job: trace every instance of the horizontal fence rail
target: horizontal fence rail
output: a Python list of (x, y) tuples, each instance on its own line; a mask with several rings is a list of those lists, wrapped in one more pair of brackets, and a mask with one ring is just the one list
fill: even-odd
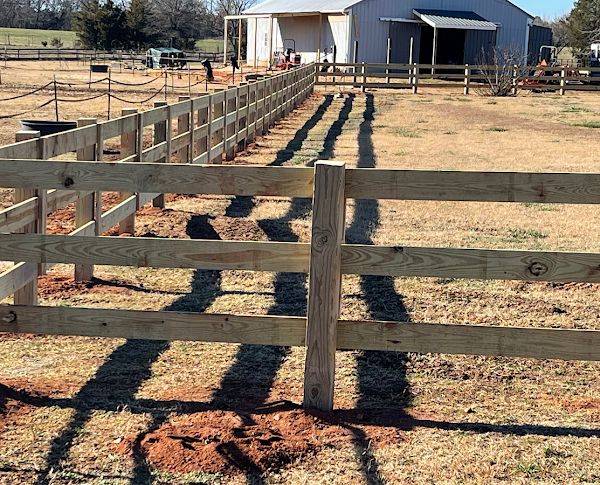
[[(394, 322), (340, 321), (341, 274), (576, 282), (600, 282), (600, 253), (349, 245), (343, 242), (346, 199), (451, 200), (490, 202), (533, 202), (583, 204), (600, 204), (600, 173), (545, 173), (347, 169), (341, 162), (317, 162), (314, 168), (298, 168), (119, 162), (30, 160), (11, 157), (0, 161), (0, 174), (5, 185), (20, 190), (34, 190), (38, 193), (0, 214), (0, 258), (25, 261), (0, 276), (0, 298), (39, 274), (39, 268), (67, 262), (85, 267), (96, 264), (144, 267), (296, 272), (309, 274), (309, 300), (306, 318), (231, 315), (8, 305), (0, 306), (0, 331), (64, 335), (209, 341), (256, 344), (307, 346), (304, 405), (326, 410), (332, 408), (336, 349), (385, 350), (587, 360), (600, 360), (600, 331)], [(101, 231), (131, 212), (117, 209), (126, 206), (135, 211), (141, 194), (147, 198), (163, 193), (304, 197), (313, 199), (312, 243), (253, 242), (100, 237)], [(111, 189), (130, 195), (116, 208), (101, 214), (95, 213), (69, 236), (13, 232), (38, 219), (42, 201), (55, 204)], [(125, 117), (107, 129), (111, 135), (164, 121), (164, 107), (148, 115)], [(50, 146), (34, 143), (36, 154), (56, 153)], [(170, 109), (172, 117), (185, 112), (183, 105)], [(66, 136), (61, 146), (77, 146)], [(4, 151), (14, 156), (15, 145)]]
[(340, 63), (317, 63), (316, 86), (349, 86), (364, 89), (370, 88), (409, 89), (416, 94), (419, 88), (462, 88), (465, 95), (469, 94), (471, 88), (483, 88), (496, 81), (497, 77), (512, 84), (514, 92), (518, 90), (537, 90), (558, 91), (562, 96), (568, 91), (600, 91), (600, 68), (588, 67), (575, 68), (564, 66), (489, 66), (432, 64)]

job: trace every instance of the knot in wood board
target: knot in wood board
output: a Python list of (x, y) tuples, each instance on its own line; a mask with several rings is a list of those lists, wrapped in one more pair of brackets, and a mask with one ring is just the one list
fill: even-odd
[(2, 318), (3, 323), (4, 322), (8, 323), (12, 323), (17, 320), (17, 315), (12, 311), (8, 313)]
[(547, 273), (549, 269), (547, 265), (543, 263), (539, 262), (533, 262), (528, 268), (529, 272), (534, 276), (538, 277), (542, 276)]

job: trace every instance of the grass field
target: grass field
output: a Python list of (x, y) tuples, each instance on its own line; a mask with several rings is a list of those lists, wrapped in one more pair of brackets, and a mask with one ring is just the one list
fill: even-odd
[[(0, 484), (254, 484), (402, 485), (407, 484), (587, 484), (600, 483), (600, 364), (452, 355), (375, 352), (337, 352), (336, 411), (330, 415), (302, 413), (297, 406), (302, 400), (303, 349), (203, 343), (107, 340), (90, 338), (0, 335)], [(600, 119), (600, 97), (592, 94), (532, 94), (498, 100), (425, 90), (423, 94), (377, 91), (335, 97), (333, 92), (318, 94), (235, 160), (240, 164), (306, 166), (317, 158), (343, 160), (351, 167), (478, 170), (598, 171), (598, 157), (593, 145), (599, 134), (594, 122)], [(345, 277), (343, 281), (342, 319), (376, 319), (437, 323), (600, 329), (600, 285), (418, 278)], [(346, 236), (349, 243), (586, 251), (600, 251), (600, 222), (598, 206), (402, 201), (349, 201)], [(39, 282), (42, 304), (52, 305), (302, 316), (306, 310), (306, 279), (303, 275), (224, 271), (155, 270), (148, 268), (97, 267), (95, 283), (75, 284), (71, 279), (72, 267), (60, 264)], [(273, 198), (168, 196), (167, 210), (143, 209), (136, 218), (136, 235), (205, 239), (308, 241), (311, 221), (310, 200)], [(63, 225), (73, 224), (63, 212)]]
[(42, 41), (47, 41), (49, 47), (53, 38), (59, 38), (63, 43), (63, 47), (68, 48), (72, 48), (77, 40), (76, 32), (70, 31), (42, 30), (30, 29), (8, 28), (0, 27), (0, 46), (29, 47), (42, 47)]
[[(42, 47), (42, 40), (47, 42), (50, 47), (52, 39), (59, 38), (63, 43), (63, 48), (73, 48), (78, 40), (76, 32), (72, 31), (39, 30), (33, 29), (5, 28), (0, 26), (0, 47), (8, 46), (15, 47), (32, 47), (37, 48)], [(196, 49), (205, 52), (218, 52), (223, 50), (223, 38), (209, 38), (196, 41)]]

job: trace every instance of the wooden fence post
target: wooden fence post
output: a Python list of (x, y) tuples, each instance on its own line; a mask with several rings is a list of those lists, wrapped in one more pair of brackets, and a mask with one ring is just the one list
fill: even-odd
[[(198, 156), (204, 154), (208, 149), (208, 141), (210, 138), (209, 130), (207, 130), (207, 135), (200, 138), (196, 141), (196, 149)], [(208, 124), (209, 120), (210, 98), (209, 99), (209, 107), (199, 109), (197, 115), (197, 126), (199, 127)], [(209, 93), (200, 93), (199, 97), (209, 96)], [(205, 163), (208, 163), (210, 156), (208, 152)], [(192, 157), (192, 163), (194, 163), (194, 159)]]
[[(244, 150), (246, 146), (246, 141), (248, 136), (247, 129), (249, 117), (248, 115), (249, 111), (249, 90), (247, 82), (241, 82), (238, 87), (238, 102), (236, 120), (237, 130), (237, 134), (236, 138), (237, 142), (237, 151), (240, 152)], [(244, 116), (241, 115), (241, 110), (246, 107)], [(245, 133), (241, 132), (245, 131)]]
[[(95, 213), (94, 207), (96, 194), (92, 193), (76, 201), (75, 206), (75, 224), (78, 229), (94, 219)], [(74, 277), (75, 281), (91, 281), (93, 278), (94, 266), (90, 264), (75, 264)], [(94, 161), (96, 157), (96, 146), (94, 144), (77, 150), (77, 161)], [(93, 125), (97, 124), (97, 118), (80, 118), (76, 121), (78, 127)], [(96, 224), (100, 224), (101, 221), (96, 221)]]
[[(228, 162), (235, 158), (235, 143), (231, 142), (230, 143), (230, 138), (235, 136), (237, 131), (237, 125), (235, 120), (230, 123), (228, 122), (229, 114), (236, 113), (239, 100), (239, 92), (236, 85), (229, 85), (226, 94), (226, 101), (225, 136), (225, 157)], [(231, 143), (231, 147), (228, 145)]]
[(265, 93), (266, 81), (263, 79), (257, 83), (257, 111), (256, 120), (261, 120), (260, 124), (256, 123), (255, 130), (255, 134), (261, 137), (264, 133), (265, 105)]
[(416, 62), (413, 66), (412, 87), (412, 93), (417, 95), (418, 91), (418, 87), (419, 71), (419, 67), (417, 63)]
[(363, 62), (361, 67), (362, 75), (361, 92), (365, 93), (366, 88), (365, 83), (366, 85), (366, 64)]
[[(154, 124), (153, 129), (153, 144), (156, 145), (167, 141), (167, 121), (166, 120)], [(165, 194), (161, 194), (152, 200), (152, 206), (157, 207), (163, 209), (165, 208)], [(165, 101), (154, 101), (153, 106), (155, 108), (163, 107), (169, 104)], [(166, 163), (168, 157), (164, 157), (159, 159), (157, 163)], [(166, 150), (169, 151), (169, 145)], [(169, 117), (169, 113), (167, 113), (167, 117)]]
[[(179, 135), (186, 132), (190, 130), (190, 114), (194, 115), (190, 108), (190, 112), (180, 115), (177, 119), (177, 134)], [(184, 147), (177, 151), (177, 163), (188, 163), (190, 151), (190, 145)], [(190, 100), (190, 96), (184, 95), (186, 96), (178, 96), (178, 102)]]
[[(37, 305), (38, 301), (38, 286), (37, 277), (14, 293), (14, 305)], [(36, 196), (36, 189), (14, 189), (13, 196), (13, 202), (16, 204)], [(40, 131), (24, 130), (16, 132), (15, 139), (16, 142), (37, 138), (41, 145), (40, 135)], [(18, 232), (27, 233), (35, 233), (40, 225), (38, 221), (26, 225)], [(42, 206), (42, 201), (38, 199), (38, 219), (41, 212)], [(38, 157), (41, 151), (38, 147)]]
[(248, 93), (247, 104), (248, 108), (247, 113), (247, 127), (253, 126), (253, 130), (248, 130), (246, 141), (248, 143), (254, 141), (256, 130), (257, 108), (257, 88), (258, 84), (255, 82), (251, 82), (248, 87)]
[(341, 162), (316, 162), (315, 169), (310, 265), (309, 274), (309, 291), (307, 317), (306, 354), (304, 385), (304, 407), (329, 411), (333, 409), (335, 366), (335, 354), (337, 343), (337, 323), (339, 318), (341, 294), (341, 250), (344, 239), (345, 219), (345, 164)]
[[(138, 160), (142, 162), (142, 153), (139, 149), (138, 137), (143, 138), (143, 133), (138, 133), (138, 129), (121, 135), (121, 157), (126, 158), (136, 153), (137, 149)], [(133, 235), (135, 232), (135, 214), (131, 214), (124, 219), (119, 224), (119, 234), (129, 233)], [(121, 116), (128, 116), (138, 113), (137, 108), (123, 108), (121, 112)], [(121, 203), (133, 195), (133, 193), (126, 192), (122, 192), (118, 195)], [(97, 220), (97, 224), (100, 224), (100, 220)]]
[(561, 70), (560, 79), (560, 95), (563, 96), (565, 95), (566, 77), (567, 72), (566, 70), (566, 66), (563, 66)]
[[(218, 145), (222, 142), (224, 143), (225, 124), (226, 120), (223, 120), (223, 127), (218, 130), (215, 130), (212, 134), (212, 141), (211, 148)], [(212, 122), (224, 116), (224, 101), (219, 102), (214, 104), (214, 107), (209, 106), (209, 109), (213, 109), (213, 116), (210, 121)], [(222, 164), (222, 153), (220, 153), (211, 160), (211, 164)], [(217, 92), (221, 92), (224, 90), (220, 88), (214, 91)], [(224, 100), (224, 94), (223, 97)]]
[(467, 63), (465, 66), (465, 71), (464, 90), (464, 95), (468, 95), (469, 94), (470, 86), (470, 73), (471, 69), (469, 65)]

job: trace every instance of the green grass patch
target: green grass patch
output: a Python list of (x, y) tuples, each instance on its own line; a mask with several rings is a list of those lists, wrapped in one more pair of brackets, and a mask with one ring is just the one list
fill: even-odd
[(454, 135), (458, 133), (454, 131), (446, 131), (444, 132), (443, 133), (443, 134), (448, 135)]
[(401, 157), (410, 155), (411, 153), (407, 151), (400, 151), (402, 152), (397, 152), (393, 154), (396, 156)]
[(407, 138), (420, 138), (420, 135), (412, 131), (402, 128), (398, 128), (393, 130), (392, 129), (392, 134), (402, 137)]
[(510, 131), (506, 128), (502, 127), (493, 127), (489, 128), (485, 131), (494, 132), (505, 132)]
[(545, 212), (559, 212), (560, 210), (559, 206), (555, 204), (532, 203), (521, 203), (521, 206), (534, 209)]
[(496, 105), (498, 104), (496, 100), (491, 100), (487, 102), (487, 104), (492, 105)]
[(446, 101), (456, 101), (456, 98), (448, 97), (444, 97), (446, 98), (442, 98)]
[(600, 129), (600, 121), (585, 121), (587, 122), (576, 123), (571, 126), (590, 128), (595, 129)]
[[(223, 40), (220, 36), (216, 38), (209, 38), (198, 40), (195, 45), (197, 50), (205, 52), (223, 52)], [(229, 48), (233, 50), (233, 45), (229, 41)]]
[(510, 229), (509, 232), (510, 237), (514, 240), (521, 242), (532, 239), (542, 239), (547, 238), (547, 235), (544, 233), (534, 229)]
[(12, 47), (28, 47), (43, 48), (42, 41), (47, 42), (50, 49), (52, 38), (59, 38), (63, 44), (63, 48), (72, 48), (78, 39), (75, 31), (46, 30), (11, 28), (6, 28), (2, 27), (0, 30), (0, 40), (3, 46)]
[(466, 98), (457, 98), (457, 101), (462, 102), (472, 102), (472, 99)]
[(588, 108), (577, 106), (567, 106), (562, 109), (562, 112), (572, 113), (581, 112), (592, 112), (594, 111)]

